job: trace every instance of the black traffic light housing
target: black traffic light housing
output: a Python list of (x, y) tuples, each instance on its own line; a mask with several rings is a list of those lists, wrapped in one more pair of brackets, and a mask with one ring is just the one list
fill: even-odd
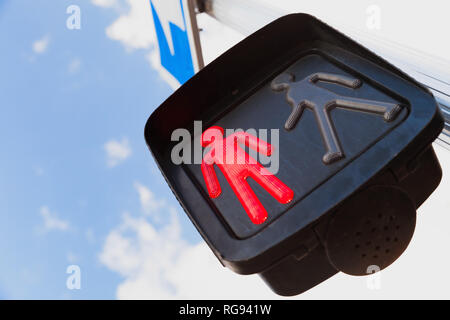
[[(440, 183), (441, 170), (431, 144), (443, 128), (443, 118), (431, 93), (419, 83), (367, 49), (315, 18), (305, 14), (293, 14), (278, 19), (245, 39), (208, 65), (173, 94), (150, 116), (145, 129), (145, 139), (160, 169), (184, 210), (222, 264), (241, 274), (258, 273), (275, 292), (282, 295), (294, 295), (305, 291), (340, 271), (354, 275), (364, 275), (372, 265), (382, 270), (397, 259), (407, 247), (415, 228), (416, 210)], [(262, 224), (252, 224), (226, 180), (216, 167), (216, 171), (223, 193), (213, 200), (208, 194), (199, 164), (174, 164), (171, 160), (171, 151), (176, 142), (171, 141), (172, 131), (182, 127), (194, 134), (194, 121), (202, 121), (204, 129), (216, 125), (226, 128), (279, 129), (279, 170), (276, 176), (294, 190), (294, 199), (287, 204), (279, 204), (254, 182), (248, 182), (270, 215)], [(200, 137), (194, 135), (192, 146), (199, 142)]]

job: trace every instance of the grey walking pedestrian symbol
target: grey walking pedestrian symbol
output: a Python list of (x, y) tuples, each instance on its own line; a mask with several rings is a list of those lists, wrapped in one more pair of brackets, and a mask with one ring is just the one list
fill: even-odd
[(326, 73), (316, 73), (308, 76), (300, 81), (295, 82), (295, 76), (291, 73), (285, 72), (275, 78), (271, 83), (272, 90), (280, 92), (285, 90), (287, 103), (292, 106), (292, 111), (284, 126), (285, 130), (292, 130), (296, 125), (300, 119), (305, 108), (312, 110), (324, 142), (327, 151), (322, 159), (325, 164), (330, 164), (343, 158), (344, 154), (335, 129), (330, 116), (330, 111), (335, 108), (341, 108), (356, 111), (372, 113), (383, 116), (384, 120), (388, 122), (393, 121), (402, 108), (400, 104), (342, 96), (322, 87), (315, 85), (319, 81), (328, 82), (344, 86), (353, 89), (359, 88), (362, 84), (360, 80), (349, 76)]

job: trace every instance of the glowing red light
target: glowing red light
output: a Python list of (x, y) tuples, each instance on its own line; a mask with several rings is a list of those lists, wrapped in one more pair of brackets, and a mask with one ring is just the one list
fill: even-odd
[(242, 144), (266, 156), (270, 156), (273, 148), (270, 144), (252, 135), (245, 132), (237, 132), (230, 135), (224, 139), (224, 129), (218, 126), (214, 126), (202, 132), (201, 141), (202, 147), (210, 147), (210, 149), (204, 157), (201, 166), (201, 168), (208, 192), (211, 198), (217, 198), (221, 193), (221, 188), (214, 169), (214, 164), (219, 167), (253, 223), (260, 224), (264, 222), (268, 216), (267, 212), (255, 194), (246, 180), (249, 176), (253, 179), (278, 201), (284, 204), (289, 203), (293, 198), (294, 192), (274, 175), (265, 168), (252, 157), (243, 149), (238, 144)]

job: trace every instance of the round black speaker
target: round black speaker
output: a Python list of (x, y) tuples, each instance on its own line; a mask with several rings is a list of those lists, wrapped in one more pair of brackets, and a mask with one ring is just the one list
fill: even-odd
[(414, 204), (407, 194), (399, 188), (388, 186), (371, 186), (348, 199), (337, 211), (330, 221), (326, 236), (326, 248), (328, 257), (332, 265), (338, 270), (351, 275), (366, 275), (385, 268), (395, 261), (406, 249), (414, 232), (416, 220), (416, 212)]

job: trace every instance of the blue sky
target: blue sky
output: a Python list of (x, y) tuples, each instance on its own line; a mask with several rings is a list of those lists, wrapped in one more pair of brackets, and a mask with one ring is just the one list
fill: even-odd
[[(0, 160), (0, 254), (0, 296), (9, 298), (113, 298), (120, 278), (100, 263), (98, 257), (105, 237), (112, 228), (120, 223), (123, 211), (140, 212), (139, 196), (134, 185), (137, 181), (153, 190), (158, 198), (174, 199), (156, 169), (143, 137), (143, 131), (148, 115), (173, 91), (150, 66), (142, 49), (127, 53), (122, 44), (105, 36), (105, 30), (117, 17), (117, 12), (92, 5), (90, 1), (19, 0), (7, 1), (0, 4), (0, 37), (3, 43), (0, 64), (0, 99), (3, 115), (0, 119), (0, 140), (5, 150)], [(123, 162), (113, 167), (108, 166), (104, 145), (109, 141), (121, 142), (127, 138), (131, 155)], [(82, 273), (82, 290), (67, 291), (65, 269), (72, 263), (80, 265)], [(66, 29), (66, 8), (73, 3), (80, 5), (82, 17), (80, 30)], [(46, 206), (53, 216), (69, 224), (68, 230), (50, 229), (45, 231), (41, 208)], [(47, 48), (40, 53), (33, 51), (33, 43), (43, 39), (48, 41)], [(191, 232), (185, 236), (192, 241), (198, 240), (196, 233)], [(187, 221), (180, 215), (183, 226)]]
[[(139, 0), (39, 0), (7, 0), (0, 2), (0, 37), (3, 43), (0, 64), (0, 99), (3, 115), (0, 119), (0, 142), (5, 150), (0, 160), (0, 299), (53, 299), (176, 298), (227, 296), (240, 281), (240, 277), (223, 268), (207, 247), (182, 211), (158, 170), (146, 146), (143, 134), (145, 122), (153, 110), (174, 91), (165, 80), (168, 76), (159, 67), (149, 3)], [(66, 27), (67, 7), (74, 4), (81, 8), (81, 30), (71, 30)], [(75, 264), (81, 269), (81, 290), (68, 290), (66, 268)], [(254, 287), (272, 297), (271, 293), (256, 276), (251, 278), (249, 290), (241, 292), (250, 296)], [(214, 46), (205, 52), (207, 59), (227, 47), (213, 38)], [(217, 284), (217, 280), (230, 289), (209, 293)], [(230, 32), (227, 36), (230, 44), (241, 37)], [(223, 27), (211, 24), (210, 29), (220, 31)], [(198, 285), (199, 274), (204, 281)], [(198, 275), (186, 277), (189, 272)]]
[[(158, 170), (145, 144), (143, 133), (145, 123), (150, 113), (174, 91), (159, 67), (149, 3), (141, 0), (0, 0), (0, 38), (2, 43), (0, 65), (0, 143), (3, 151), (0, 160), (0, 299), (29, 298), (49, 299), (180, 298), (276, 298), (257, 276), (239, 276), (222, 267), (204, 243), (177, 203)], [(449, 222), (447, 216), (429, 214), (442, 211), (449, 206), (448, 194), (449, 178), (445, 175), (450, 161), (448, 152), (437, 149), (444, 167), (444, 180), (438, 190), (421, 210), (427, 211), (405, 256), (383, 274), (383, 292), (368, 291), (365, 279), (338, 275), (302, 296), (307, 297), (395, 297), (400, 294), (416, 297), (409, 287), (415, 268), (410, 268), (428, 257), (445, 270), (450, 268), (450, 260), (429, 249), (436, 244), (450, 241), (446, 226)], [(199, 16), (199, 24), (205, 31), (201, 34), (205, 60), (209, 61), (243, 37), (204, 16)], [(81, 8), (81, 30), (70, 30), (66, 27), (67, 7), (74, 4)], [(68, 265), (79, 265), (81, 272), (81, 290), (69, 290), (66, 286)], [(420, 277), (414, 281), (421, 288), (420, 292), (429, 292), (432, 284), (428, 277)]]

